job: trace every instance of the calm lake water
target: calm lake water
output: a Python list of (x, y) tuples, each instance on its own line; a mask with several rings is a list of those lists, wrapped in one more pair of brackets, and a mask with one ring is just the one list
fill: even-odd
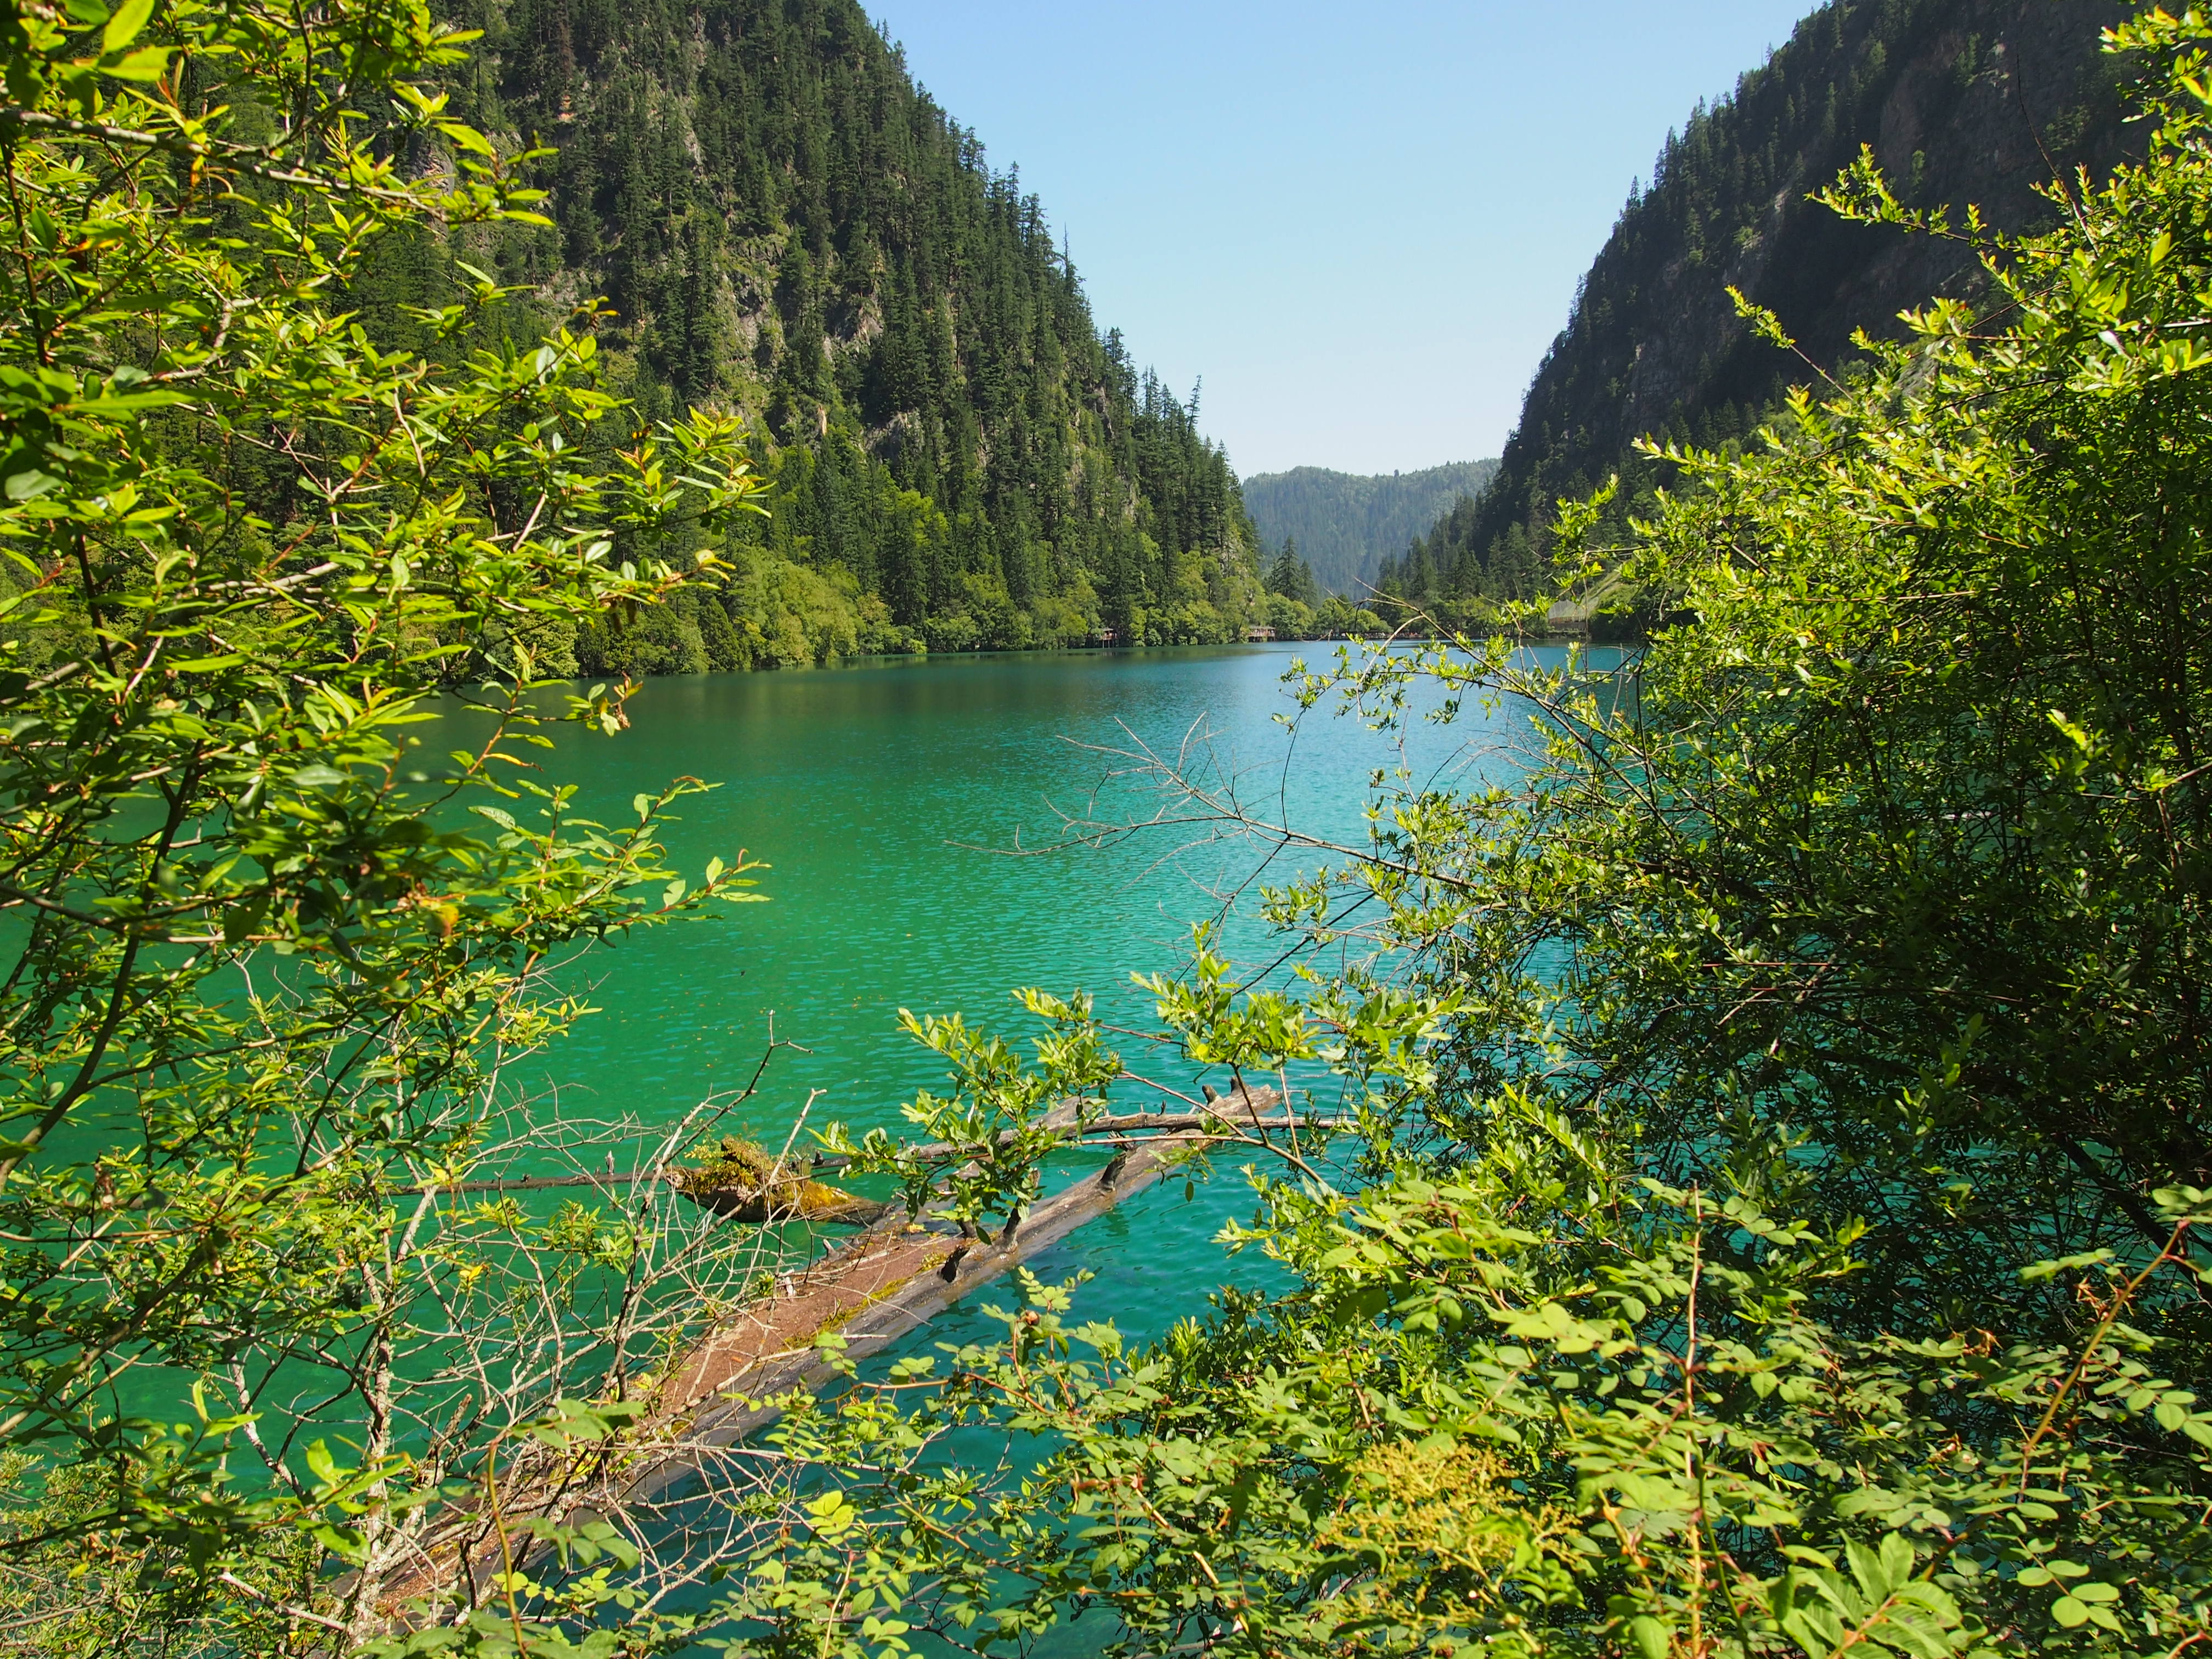
[[(898, 1103), (942, 1079), (933, 1058), (897, 1030), (896, 1011), (965, 1012), (972, 1022), (1018, 1027), (1012, 987), (1089, 990), (1113, 1024), (1151, 1027), (1151, 1000), (1129, 984), (1132, 972), (1175, 971), (1188, 950), (1189, 923), (1219, 912), (1218, 888), (1253, 874), (1255, 849), (1201, 828), (1152, 830), (1110, 846), (1023, 857), (990, 849), (1043, 847), (1061, 836), (1060, 811), (1117, 821), (1149, 816), (1164, 802), (1109, 750), (1182, 753), (1216, 780), (1235, 773), (1251, 806), (1336, 842), (1361, 842), (1367, 779), (1398, 750), (1358, 720), (1312, 716), (1294, 740), (1275, 718), (1294, 708), (1280, 681), (1296, 654), (1323, 663), (1334, 647), (1312, 646), (974, 657), (653, 681), (632, 702), (633, 730), (612, 740), (565, 735), (545, 772), (579, 782), (586, 811), (619, 822), (634, 794), (687, 774), (721, 786), (685, 803), (670, 847), (684, 874), (741, 849), (774, 866), (759, 876), (769, 902), (735, 908), (725, 920), (653, 930), (592, 955), (577, 970), (600, 1012), (533, 1064), (567, 1114), (623, 1110), (662, 1121), (750, 1076), (773, 1030), (809, 1051), (781, 1053), (740, 1121), (767, 1145), (780, 1145), (811, 1091), (822, 1091), (809, 1122), (901, 1126)], [(1227, 1256), (1212, 1241), (1225, 1218), (1250, 1211), (1249, 1188), (1231, 1172), (1186, 1200), (1182, 1182), (1151, 1189), (1032, 1264), (1049, 1278), (1086, 1267), (1098, 1275), (1078, 1307), (1139, 1339), (1156, 1337), (1226, 1280), (1264, 1282), (1266, 1263)], [(1469, 714), (1448, 732), (1418, 727), (1410, 754), (1417, 775), (1508, 763), (1494, 752), (1526, 720)], [(1240, 961), (1275, 952), (1249, 900), (1231, 915), (1224, 939)], [(1191, 1074), (1167, 1056), (1123, 1045), (1133, 1068), (1183, 1082)], [(927, 1340), (964, 1339), (969, 1321), (958, 1314)], [(1325, 854), (1286, 854), (1309, 868)]]

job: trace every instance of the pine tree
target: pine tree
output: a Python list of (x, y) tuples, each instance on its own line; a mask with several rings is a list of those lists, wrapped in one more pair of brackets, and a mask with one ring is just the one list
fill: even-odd
[[(470, 1), (486, 37), (479, 64), (450, 88), (457, 106), (518, 147), (536, 135), (556, 153), (542, 168), (552, 228), (501, 232), (502, 268), (563, 294), (605, 293), (613, 314), (600, 328), (608, 358), (643, 413), (665, 416), (702, 403), (735, 407), (752, 427), (774, 525), (740, 539), (750, 559), (796, 566), (806, 581), (762, 566), (729, 617), (754, 616), (781, 659), (802, 634), (819, 660), (848, 635), (869, 650), (1074, 642), (1110, 625), (1130, 637), (1234, 640), (1263, 605), (1257, 542), (1226, 455), (1198, 427), (1199, 388), (1181, 399), (1137, 373), (1119, 333), (1099, 336), (1075, 272), (1038, 199), (911, 83), (900, 57), (852, 0), (580, 0)], [(580, 644), (585, 672), (623, 665), (612, 623)], [(660, 635), (623, 662), (690, 660)]]

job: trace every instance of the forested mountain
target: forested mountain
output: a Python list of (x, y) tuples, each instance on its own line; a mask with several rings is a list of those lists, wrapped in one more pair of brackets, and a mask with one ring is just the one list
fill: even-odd
[(1409, 472), (1365, 477), (1311, 466), (1249, 477), (1243, 482), (1244, 500), (1263, 542), (1273, 548), (1293, 540), (1322, 589), (1349, 595), (1362, 592), (1376, 575), (1381, 559), (1403, 552), (1410, 540), (1426, 532), (1460, 496), (1479, 493), (1497, 468), (1495, 460), (1457, 463)]
[[(467, 0), (463, 16), (486, 38), (453, 88), (454, 109), (512, 143), (539, 141), (551, 229), (506, 231), (475, 252), (501, 282), (534, 285), (538, 322), (603, 295), (615, 314), (599, 329), (605, 359), (649, 417), (714, 403), (746, 416), (773, 511), (737, 559), (718, 605), (690, 593), (629, 629), (586, 632), (574, 646), (582, 671), (654, 672), (814, 660), (848, 651), (1067, 643), (1111, 628), (1125, 641), (1232, 639), (1261, 602), (1255, 543), (1226, 456), (1200, 434), (1197, 408), (1138, 369), (1116, 332), (1099, 335), (1074, 270), (1054, 244), (1040, 204), (922, 91), (854, 0)], [(380, 268), (386, 306), (437, 296), (436, 262), (399, 252)]]
[(1976, 206), (2000, 228), (2046, 222), (2057, 210), (2035, 187), (2078, 162), (2106, 167), (2123, 154), (2124, 64), (2100, 53), (2100, 32), (2128, 14), (2117, 0), (1833, 0), (1802, 21), (1785, 46), (1667, 140), (1650, 184), (1638, 186), (1579, 289), (1569, 323), (1541, 362), (1492, 488), (1444, 515), (1418, 545), (1382, 573), (1389, 590), (1474, 611), (1485, 597), (1531, 595), (1548, 580), (1548, 527), (1559, 498), (1583, 496), (1618, 471), (1623, 487), (1611, 510), (1613, 526), (1649, 507), (1663, 471), (1630, 452), (1639, 435), (1721, 444), (1746, 434), (1788, 385), (1813, 378), (1808, 365), (1753, 337), (1735, 315), (1728, 287), (1771, 309), (1814, 364), (1839, 372), (1854, 358), (1850, 331), (1979, 279), (1972, 254), (1960, 244), (1850, 223), (1808, 199), (1869, 145), (1907, 206)]

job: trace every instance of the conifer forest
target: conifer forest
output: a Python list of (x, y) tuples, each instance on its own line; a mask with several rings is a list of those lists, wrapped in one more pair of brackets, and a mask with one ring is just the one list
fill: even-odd
[[(1172, 393), (1093, 321), (1078, 276), (1017, 174), (993, 171), (978, 141), (913, 86), (895, 52), (853, 3), (638, 6), (535, 0), (467, 18), (483, 37), (444, 84), (454, 109), (513, 151), (534, 142), (550, 151), (522, 171), (546, 196), (541, 226), (504, 225), (477, 238), (484, 270), (500, 284), (526, 289), (496, 325), (520, 337), (592, 301), (606, 309), (597, 332), (611, 378), (648, 418), (710, 404), (743, 410), (768, 512), (713, 593), (687, 590), (619, 635), (592, 627), (549, 643), (548, 664), (592, 674), (685, 672), (819, 662), (850, 653), (1063, 646), (1099, 636), (1158, 643), (1221, 642), (1266, 617), (1254, 533), (1226, 457), (1201, 434), (1198, 395)], [(451, 248), (424, 234), (389, 239), (354, 283), (354, 299), (395, 339), (409, 338), (408, 311), (460, 296)]]

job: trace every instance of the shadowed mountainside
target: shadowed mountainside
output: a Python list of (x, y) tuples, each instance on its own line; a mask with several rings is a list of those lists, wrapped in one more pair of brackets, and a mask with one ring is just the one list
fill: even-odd
[(1243, 483), (1244, 501), (1264, 544), (1273, 549), (1291, 538), (1324, 591), (1355, 596), (1370, 584), (1382, 559), (1403, 551), (1411, 539), (1425, 532), (1460, 497), (1480, 493), (1497, 469), (1496, 460), (1479, 460), (1388, 475), (1357, 476), (1313, 466), (1248, 477)]
[(1645, 508), (1670, 470), (1631, 453), (1640, 435), (1718, 445), (1743, 437), (1790, 384), (1811, 378), (1811, 368), (1752, 337), (1728, 296), (1731, 285), (1775, 313), (1814, 364), (1838, 372), (1849, 364), (1854, 328), (1897, 331), (1896, 313), (1938, 295), (1971, 290), (1981, 272), (1961, 244), (1847, 222), (1810, 199), (1868, 146), (1908, 207), (1978, 207), (1996, 228), (2027, 228), (2058, 211), (2036, 187), (2078, 164), (2107, 167), (2124, 153), (2125, 64), (2100, 52), (2100, 33), (2130, 9), (2114, 0), (1832, 0), (1798, 25), (1790, 41), (1667, 140), (1650, 183), (1638, 187), (1581, 285), (1571, 319), (1540, 366), (1492, 483), (1480, 497), (1455, 504), (1416, 546), (1383, 568), (1382, 586), (1447, 608), (1483, 596), (1528, 597), (1549, 582), (1549, 526), (1559, 498), (1582, 497), (1619, 473), (1613, 522)]

